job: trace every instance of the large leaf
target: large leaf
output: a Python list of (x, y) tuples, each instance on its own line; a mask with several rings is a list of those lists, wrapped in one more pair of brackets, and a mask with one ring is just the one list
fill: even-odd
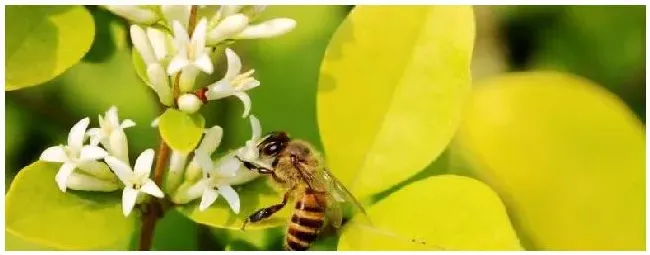
[(122, 212), (120, 194), (114, 193), (88, 192), (69, 191), (65, 193), (59, 191), (54, 180), (60, 164), (36, 162), (21, 170), (15, 178), (6, 196), (6, 230), (16, 237), (30, 243), (62, 250), (86, 250), (127, 249), (136, 221), (135, 215), (125, 218)]
[(166, 251), (194, 251), (198, 249), (197, 234), (197, 224), (185, 217), (175, 210), (169, 210), (165, 212), (164, 217), (157, 222), (154, 234), (153, 245), (153, 250)]
[(80, 6), (26, 6), (14, 5), (6, 7), (6, 34), (5, 57), (6, 67), (5, 90), (14, 90), (29, 86), (33, 86), (49, 80), (60, 74), (79, 61), (90, 48), (94, 37), (94, 22), (87, 10)]
[(516, 234), (512, 228), (504, 206), (495, 192), (481, 182), (465, 177), (450, 175), (442, 175), (411, 183), (368, 209), (370, 223), (363, 217), (355, 217), (344, 229), (339, 241), (339, 250), (521, 250)]
[(565, 74), (541, 72), (509, 74), (486, 80), (478, 84), (459, 131), (461, 147), (474, 167), (475, 174), (487, 182), (506, 199), (506, 203), (522, 233), (529, 238), (533, 248), (555, 250), (645, 250), (645, 146), (644, 126), (618, 98), (585, 79)]
[[(198, 206), (200, 199), (187, 205), (177, 207), (181, 212), (196, 222), (213, 227), (219, 228), (240, 229), (245, 219), (255, 211), (281, 202), (283, 193), (272, 184), (270, 179), (264, 178), (259, 178), (244, 185), (234, 187), (239, 195), (241, 203), (241, 210), (239, 214), (234, 214), (223, 198), (219, 197), (215, 203), (203, 212), (199, 210)], [(286, 207), (268, 219), (255, 223), (249, 223), (245, 228), (252, 230), (262, 228), (267, 228), (279, 226), (288, 222), (288, 217), (292, 211), (293, 207), (289, 203)]]
[(198, 144), (202, 136), (205, 123), (204, 119), (199, 113), (191, 115), (175, 109), (169, 108), (160, 116), (159, 127), (161, 136), (164, 140), (172, 149), (180, 152), (186, 154), (190, 153)]
[(469, 6), (359, 6), (354, 9), (335, 34), (328, 48), (321, 69), (317, 104), (319, 128), (330, 168), (360, 198), (382, 191), (414, 175), (438, 157), (449, 142), (459, 123), (461, 107), (469, 90), (470, 80), (469, 66), (471, 57), (474, 34), (473, 12)]

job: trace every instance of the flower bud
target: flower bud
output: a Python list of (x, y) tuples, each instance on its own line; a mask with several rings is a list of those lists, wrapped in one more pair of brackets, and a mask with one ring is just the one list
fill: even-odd
[(183, 94), (185, 95), (181, 95), (178, 99), (178, 106), (180, 110), (190, 114), (194, 113), (199, 110), (203, 103), (196, 95), (192, 94)]
[(93, 191), (103, 191), (107, 192), (114, 191), (120, 189), (120, 185), (116, 182), (103, 179), (80, 173), (74, 172), (67, 178), (67, 188), (74, 190)]
[(80, 163), (77, 167), (84, 172), (84, 174), (100, 179), (110, 181), (115, 181), (116, 176), (109, 168), (105, 163), (97, 161), (87, 161)]
[(122, 5), (108, 5), (104, 7), (116, 15), (117, 15), (136, 23), (144, 24), (148, 25), (156, 23), (160, 18), (157, 12), (151, 8), (144, 6)]
[(286, 18), (278, 18), (263, 22), (259, 24), (249, 26), (240, 33), (234, 36), (233, 35), (233, 39), (248, 39), (265, 38), (269, 38), (279, 36), (288, 32), (294, 29), (296, 25), (296, 21), (292, 19)]
[(189, 165), (187, 167), (185, 173), (185, 182), (194, 182), (198, 180), (202, 175), (202, 170), (199, 164), (194, 161), (191, 161)]
[(147, 75), (149, 79), (149, 83), (152, 88), (158, 94), (160, 102), (167, 106), (171, 106), (173, 101), (173, 97), (170, 85), (169, 84), (169, 78), (160, 64), (156, 63), (147, 66)]
[(218, 24), (212, 29), (208, 32), (207, 36), (207, 40), (206, 44), (213, 45), (240, 33), (248, 26), (249, 19), (246, 15), (242, 14), (235, 14), (225, 18)]
[(187, 155), (180, 153), (176, 151), (172, 151), (170, 158), (169, 170), (167, 174), (165, 185), (165, 190), (170, 194), (175, 193), (172, 191), (176, 190), (181, 183), (185, 168), (185, 164), (187, 160)]

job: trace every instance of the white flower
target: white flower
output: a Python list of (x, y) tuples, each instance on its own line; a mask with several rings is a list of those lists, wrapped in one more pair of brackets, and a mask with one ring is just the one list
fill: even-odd
[(105, 147), (110, 154), (128, 163), (128, 144), (126, 136), (123, 129), (135, 126), (135, 122), (129, 119), (125, 119), (120, 123), (118, 116), (118, 110), (114, 105), (106, 111), (105, 116), (99, 115), (99, 124), (100, 128), (91, 128), (86, 132), (90, 137), (90, 145), (97, 145), (100, 143)]
[(184, 94), (179, 97), (177, 101), (177, 102), (179, 109), (185, 112), (190, 114), (194, 113), (199, 110), (203, 103), (196, 95), (188, 93), (189, 94)]
[[(66, 191), (68, 179), (77, 167), (91, 165), (90, 162), (106, 157), (107, 153), (104, 149), (94, 145), (83, 145), (86, 129), (89, 124), (89, 118), (87, 117), (74, 124), (69, 133), (67, 145), (60, 145), (47, 148), (40, 156), (40, 160), (51, 162), (63, 163), (56, 175), (55, 179), (60, 190), (64, 192)], [(88, 168), (84, 167), (89, 173), (99, 177), (107, 178), (107, 173), (101, 172), (101, 169), (92, 167)]]
[(161, 103), (169, 106), (173, 104), (173, 96), (169, 78), (166, 73), (164, 67), (170, 54), (171, 42), (171, 37), (161, 30), (149, 27), (147, 28), (146, 33), (139, 25), (131, 25), (130, 32), (133, 45), (136, 50), (140, 55), (145, 63), (148, 80), (148, 84), (158, 95)]
[(138, 156), (133, 169), (128, 165), (117, 158), (108, 155), (105, 160), (125, 186), (122, 197), (123, 201), (123, 212), (125, 216), (129, 215), (136, 203), (139, 193), (145, 193), (160, 198), (164, 197), (163, 193), (157, 185), (149, 177), (154, 157), (154, 153), (153, 149), (147, 149)]
[(158, 21), (160, 17), (156, 11), (156, 10), (151, 7), (146, 6), (126, 5), (106, 5), (105, 8), (117, 15), (121, 16), (131, 21), (136, 23), (147, 24), (152, 24)]
[(264, 10), (267, 6), (250, 6), (247, 8), (243, 6), (222, 6), (216, 18), (222, 19), (209, 30), (207, 37), (207, 44), (214, 45), (228, 39), (244, 39), (267, 38), (278, 36), (287, 33), (297, 26), (295, 20), (287, 18), (281, 18), (273, 19), (254, 25), (249, 25), (250, 22)]
[(225, 76), (220, 80), (212, 84), (207, 86), (207, 90), (205, 93), (207, 100), (215, 100), (231, 96), (236, 96), (244, 103), (244, 109), (243, 116), (244, 118), (249, 115), (251, 104), (250, 97), (244, 92), (259, 86), (260, 82), (253, 77), (254, 69), (244, 73), (240, 73), (241, 69), (241, 61), (238, 55), (232, 50), (227, 47), (225, 51), (228, 65), (228, 66)]
[(222, 195), (229, 205), (233, 212), (239, 213), (240, 209), (240, 200), (238, 195), (234, 189), (230, 185), (230, 179), (234, 177), (241, 164), (240, 161), (233, 157), (231, 157), (222, 159), (218, 164), (213, 164), (207, 169), (203, 169), (204, 174), (202, 179), (187, 190), (189, 197), (196, 197), (201, 196), (201, 201), (198, 210), (203, 211), (215, 202), (219, 195)]
[(204, 18), (196, 25), (191, 40), (185, 28), (177, 21), (173, 21), (174, 39), (174, 43), (177, 53), (171, 61), (167, 69), (167, 73), (171, 75), (176, 73), (187, 67), (194, 67), (206, 73), (212, 73), (213, 69), (212, 63), (205, 45), (205, 40), (207, 24), (207, 20)]

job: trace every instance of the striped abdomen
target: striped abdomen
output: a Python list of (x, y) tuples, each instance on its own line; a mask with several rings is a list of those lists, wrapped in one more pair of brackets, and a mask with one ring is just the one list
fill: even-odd
[(304, 194), (296, 203), (294, 212), (291, 219), (285, 241), (285, 250), (294, 251), (307, 250), (318, 234), (323, 224), (325, 215), (325, 208), (317, 201), (325, 201), (324, 193), (318, 193), (310, 189), (307, 189)]

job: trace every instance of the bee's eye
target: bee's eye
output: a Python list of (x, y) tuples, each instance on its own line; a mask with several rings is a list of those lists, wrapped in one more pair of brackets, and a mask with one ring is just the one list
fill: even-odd
[(278, 154), (281, 149), (281, 144), (278, 142), (271, 142), (263, 148), (263, 154), (271, 156), (276, 156), (274, 155)]

